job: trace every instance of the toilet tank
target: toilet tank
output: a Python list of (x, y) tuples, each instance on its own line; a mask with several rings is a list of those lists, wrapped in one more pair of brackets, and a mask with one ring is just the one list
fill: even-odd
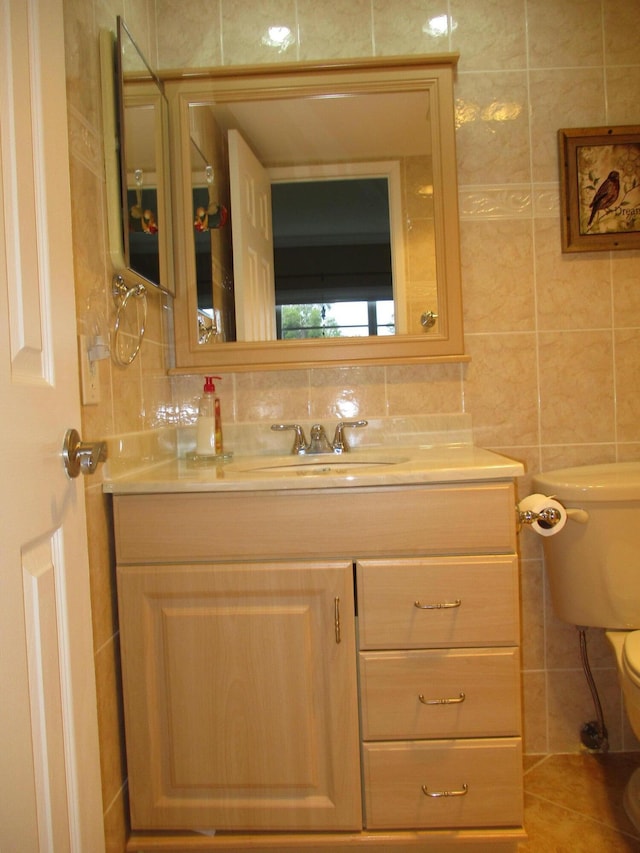
[(553, 608), (559, 618), (571, 624), (616, 629), (640, 628), (640, 462), (626, 462), (568, 468), (542, 473), (533, 478), (533, 491), (556, 497), (567, 509), (576, 507), (589, 513), (587, 523), (579, 523), (570, 517), (563, 529), (543, 541), (546, 569)]

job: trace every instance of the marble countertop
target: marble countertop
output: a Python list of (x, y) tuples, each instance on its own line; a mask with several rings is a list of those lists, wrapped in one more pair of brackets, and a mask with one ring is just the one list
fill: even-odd
[(253, 456), (238, 456), (218, 462), (200, 460), (186, 456), (104, 480), (103, 491), (117, 495), (204, 492), (306, 490), (365, 487), (380, 487), (509, 479), (522, 475), (525, 471), (521, 463), (491, 451), (467, 444), (433, 445), (357, 448), (344, 455), (325, 454), (300, 457), (264, 454)]

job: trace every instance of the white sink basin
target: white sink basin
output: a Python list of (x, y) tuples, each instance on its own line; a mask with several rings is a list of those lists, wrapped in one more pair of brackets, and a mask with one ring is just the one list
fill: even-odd
[(397, 465), (408, 461), (408, 456), (375, 455), (359, 456), (353, 453), (342, 455), (322, 454), (318, 455), (266, 458), (248, 463), (237, 462), (226, 466), (226, 469), (234, 473), (245, 473), (269, 475), (298, 475), (347, 474), (351, 471), (361, 472), (365, 470)]

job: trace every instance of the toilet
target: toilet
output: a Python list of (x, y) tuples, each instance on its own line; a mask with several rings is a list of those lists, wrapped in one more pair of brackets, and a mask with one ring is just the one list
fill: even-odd
[[(634, 733), (640, 739), (640, 462), (624, 462), (568, 468), (542, 473), (532, 478), (535, 492), (554, 497), (567, 508), (569, 517), (565, 526), (556, 535), (544, 537), (545, 565), (554, 612), (564, 621), (580, 627), (602, 627), (615, 652), (619, 678), (624, 697), (627, 716)], [(634, 772), (625, 790), (624, 805), (630, 819), (640, 830), (640, 768)]]

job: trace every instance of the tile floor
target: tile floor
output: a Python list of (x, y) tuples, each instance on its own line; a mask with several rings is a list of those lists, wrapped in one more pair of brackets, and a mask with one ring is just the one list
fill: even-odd
[(525, 760), (525, 825), (529, 840), (520, 845), (518, 853), (628, 853), (640, 851), (640, 833), (633, 826), (625, 814), (622, 802), (624, 788), (630, 775), (640, 764), (640, 753), (579, 754), (542, 756), (527, 756)]

